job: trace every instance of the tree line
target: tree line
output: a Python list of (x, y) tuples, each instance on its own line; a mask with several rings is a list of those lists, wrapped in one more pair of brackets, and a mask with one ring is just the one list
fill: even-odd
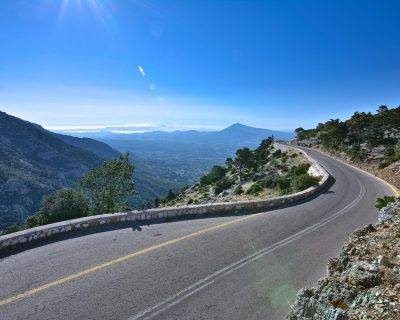
[(381, 168), (385, 167), (391, 163), (400, 159), (400, 107), (394, 108), (389, 108), (386, 106), (380, 106), (374, 114), (370, 112), (355, 112), (350, 119), (343, 121), (336, 119), (331, 119), (324, 123), (320, 123), (313, 129), (306, 130), (300, 127), (295, 130), (298, 141), (314, 141), (322, 144), (326, 149), (334, 151), (342, 151), (349, 155), (354, 160), (362, 160), (371, 152), (374, 147), (383, 147), (384, 151), (384, 156), (380, 164)]
[(28, 217), (23, 225), (12, 225), (1, 233), (5, 234), (46, 224), (92, 215), (125, 211), (129, 209), (129, 199), (136, 194), (135, 188), (133, 180), (134, 165), (130, 163), (128, 154), (123, 154), (118, 158), (103, 162), (99, 167), (94, 168), (86, 173), (84, 177), (78, 180), (75, 187), (60, 189), (43, 198), (42, 205), (38, 212), (33, 215)]

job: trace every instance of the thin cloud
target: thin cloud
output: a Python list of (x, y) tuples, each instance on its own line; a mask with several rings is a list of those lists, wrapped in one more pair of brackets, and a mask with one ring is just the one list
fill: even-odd
[(143, 77), (146, 76), (144, 69), (142, 66), (138, 65), (138, 70)]

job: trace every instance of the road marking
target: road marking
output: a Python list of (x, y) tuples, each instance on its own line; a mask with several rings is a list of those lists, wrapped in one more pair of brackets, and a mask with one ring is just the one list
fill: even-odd
[(388, 186), (393, 192), (395, 196), (400, 197), (400, 190), (396, 187), (378, 176), (377, 176), (373, 174), (354, 165), (348, 163), (340, 159), (336, 158), (329, 154), (321, 150), (320, 150), (313, 148), (308, 148), (308, 149), (316, 151), (335, 160), (352, 168), (357, 170), (358, 171), (368, 175), (374, 178), (379, 180)]
[(129, 254), (86, 269), (82, 271), (59, 279), (54, 281), (10, 297), (0, 301), (0, 306), (6, 305), (18, 300), (28, 297), (40, 292), (58, 285), (61, 285), (67, 282), (78, 279), (82, 277), (111, 266), (121, 263), (139, 256), (156, 250), (176, 243), (188, 239), (219, 229), (253, 218), (266, 213), (265, 211), (260, 213), (254, 214), (246, 216), (233, 220), (211, 227), (200, 230), (196, 232), (155, 245)]
[[(129, 254), (121, 257), (89, 268), (82, 271), (59, 279), (35, 288), (23, 292), (2, 300), (0, 300), (0, 306), (6, 305), (18, 300), (30, 297), (35, 294), (70, 281), (76, 280), (85, 276), (114, 265), (121, 263), (139, 256), (156, 250), (176, 243), (188, 239), (231, 225), (247, 220), (251, 219), (260, 215), (265, 214), (265, 212), (260, 212), (262, 213), (253, 214), (230, 221), (208, 228), (203, 229), (193, 233), (177, 238), (152, 246)], [(371, 174), (373, 177), (383, 180)], [(360, 170), (365, 172), (359, 168), (353, 167)], [(360, 184), (362, 188), (364, 187)]]
[(299, 232), (243, 258), (223, 268), (200, 280), (186, 288), (160, 302), (129, 318), (128, 320), (149, 320), (159, 315), (163, 312), (210, 285), (216, 281), (226, 276), (273, 251), (290, 243), (310, 233), (319, 229), (345, 213), (359, 203), (365, 195), (365, 189), (361, 182), (356, 178), (360, 188), (359, 194), (357, 196), (353, 201), (339, 211), (315, 224), (304, 229)]

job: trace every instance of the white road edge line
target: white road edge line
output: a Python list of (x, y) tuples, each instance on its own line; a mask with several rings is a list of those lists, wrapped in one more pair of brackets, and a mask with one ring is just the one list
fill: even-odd
[(186, 288), (160, 302), (129, 318), (128, 320), (151, 319), (187, 298), (208, 286), (217, 280), (226, 276), (238, 269), (285, 245), (286, 245), (312, 232), (317, 230), (343, 214), (360, 202), (365, 193), (365, 189), (358, 178), (356, 178), (360, 188), (360, 192), (354, 200), (346, 206), (332, 215), (315, 224), (304, 229), (295, 234), (258, 251), (227, 266), (198, 281)]

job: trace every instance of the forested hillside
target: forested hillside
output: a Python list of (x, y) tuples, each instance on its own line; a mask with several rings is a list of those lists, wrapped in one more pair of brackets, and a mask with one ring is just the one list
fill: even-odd
[(302, 128), (296, 129), (297, 135), (297, 142), (301, 145), (321, 148), (335, 156), (347, 162), (350, 162), (378, 176), (399, 188), (400, 188), (400, 107), (394, 108), (389, 108), (381, 105), (375, 113), (355, 112), (350, 119), (343, 121), (336, 119), (332, 119), (324, 123), (318, 124), (316, 128), (306, 130)]
[(188, 131), (160, 132), (160, 131), (132, 134), (109, 134), (104, 140), (100, 136), (97, 138), (121, 152), (129, 152), (137, 165), (138, 170), (144, 167), (150, 169), (153, 177), (175, 184), (175, 188), (194, 184), (207, 172), (215, 165), (222, 165), (227, 157), (234, 156), (236, 150), (243, 147), (256, 148), (265, 137), (273, 136), (277, 139), (284, 139), (289, 140), (295, 137), (293, 132), (287, 132), (273, 131), (261, 128), (256, 128), (237, 123), (219, 131), (198, 131), (194, 130)]
[[(105, 160), (119, 157), (120, 153), (105, 143), (88, 138), (80, 138), (58, 134), (48, 131), (36, 124), (0, 112), (0, 230), (10, 225), (23, 223), (28, 216), (36, 212), (41, 205), (44, 196), (64, 187), (74, 186), (77, 180), (83, 176), (89, 169), (99, 165)], [(158, 196), (165, 196), (169, 189), (177, 190), (182, 187), (182, 183), (167, 180), (155, 174), (151, 167), (139, 159), (129, 157), (135, 165), (134, 179), (137, 191), (137, 195), (133, 197), (130, 201), (132, 207), (137, 207)]]
[(35, 212), (40, 206), (43, 196), (53, 191), (72, 184), (88, 170), (101, 163), (102, 159), (94, 154), (64, 142), (39, 126), (1, 112), (0, 119), (0, 229), (12, 224), (23, 222), (27, 216)]
[(316, 128), (307, 130), (300, 128), (296, 129), (297, 139), (300, 143), (311, 145), (317, 143), (321, 144), (328, 150), (344, 152), (353, 160), (367, 162), (375, 162), (379, 163), (379, 167), (383, 168), (400, 159), (400, 107), (391, 109), (385, 106), (380, 106), (376, 113), (355, 112), (350, 119), (343, 121), (336, 119), (332, 119), (324, 123), (318, 124)]
[(266, 139), (263, 139), (259, 146), (253, 150), (246, 147), (237, 150), (234, 158), (226, 158), (225, 166), (214, 166), (209, 173), (203, 175), (198, 183), (188, 188), (177, 194), (171, 192), (160, 202), (157, 198), (155, 201), (155, 206), (173, 206), (219, 202), (247, 200), (257, 198), (266, 198), (278, 195), (286, 194), (300, 191), (318, 183), (319, 178), (308, 174), (310, 164), (302, 154), (293, 148), (274, 144), (273, 136)]

